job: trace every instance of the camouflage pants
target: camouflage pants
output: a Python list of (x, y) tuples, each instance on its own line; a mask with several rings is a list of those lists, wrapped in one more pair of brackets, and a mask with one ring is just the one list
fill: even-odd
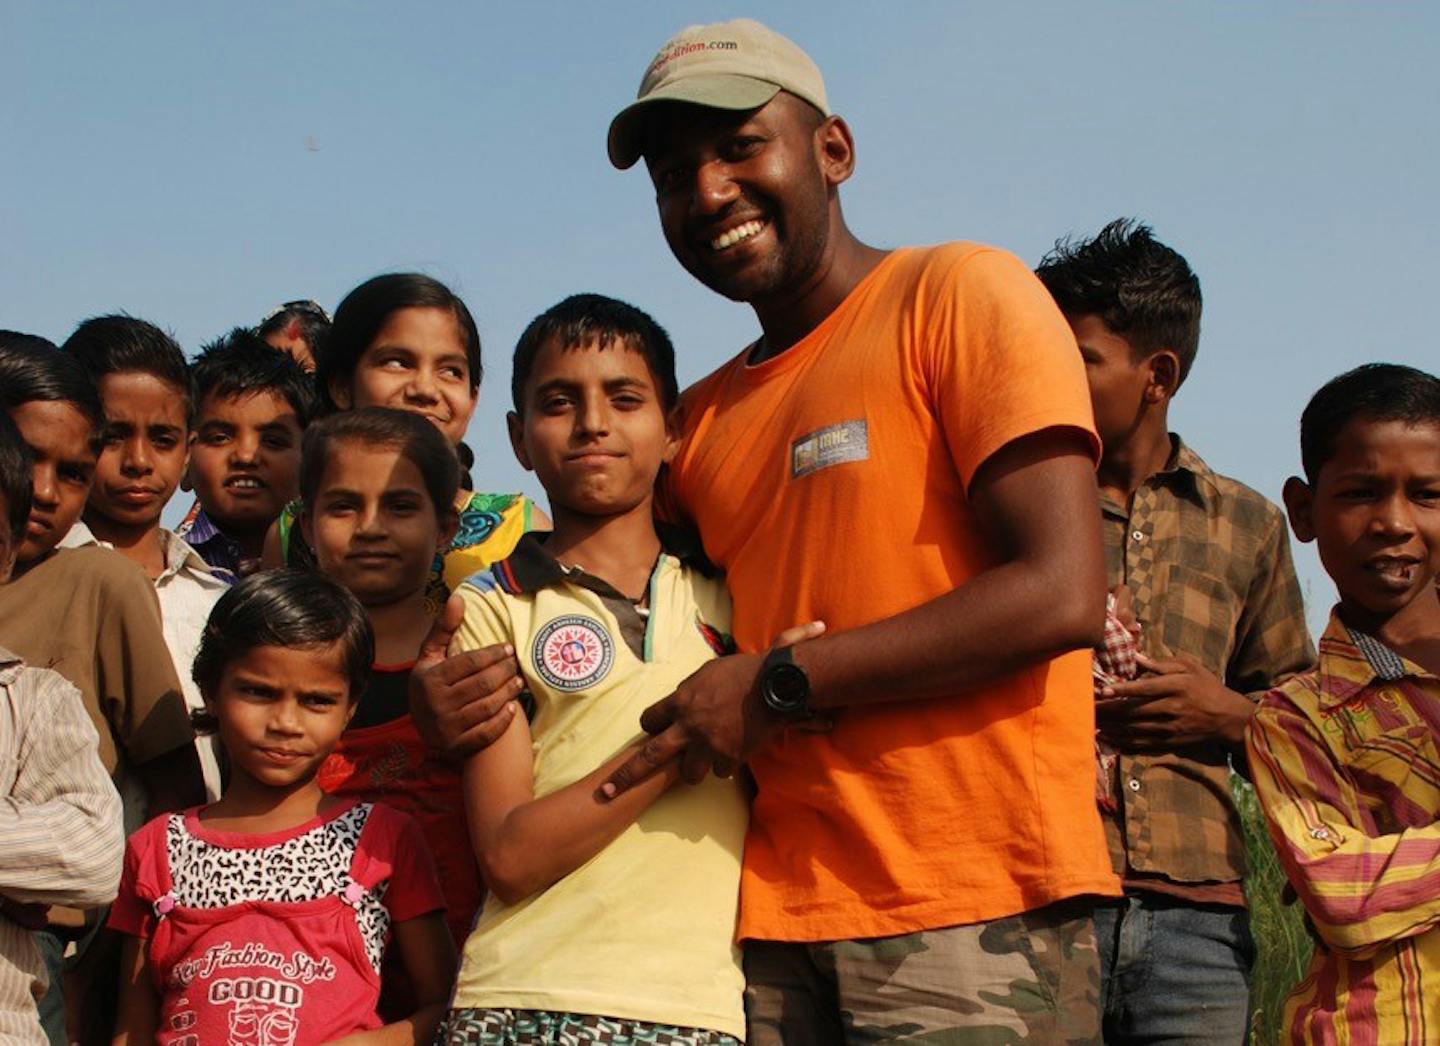
[(745, 947), (747, 1046), (829, 1046), (888, 1043), (934, 1046), (1096, 1046), (1100, 1045), (1099, 961), (1089, 903), (1069, 902), (993, 921), (876, 939), (813, 943), (749, 941)]

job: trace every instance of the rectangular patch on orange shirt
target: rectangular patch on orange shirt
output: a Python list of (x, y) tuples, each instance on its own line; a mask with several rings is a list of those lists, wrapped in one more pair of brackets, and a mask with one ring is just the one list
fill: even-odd
[(836, 464), (866, 460), (869, 456), (867, 421), (861, 419), (842, 422), (808, 433), (791, 444), (791, 479), (797, 479)]

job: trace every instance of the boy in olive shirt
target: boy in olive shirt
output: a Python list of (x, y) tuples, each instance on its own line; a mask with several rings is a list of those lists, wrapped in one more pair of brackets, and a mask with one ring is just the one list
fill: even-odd
[(1181, 255), (1155, 240), (1149, 227), (1120, 219), (1086, 242), (1060, 242), (1036, 270), (1073, 329), (1085, 367), (1104, 456), (1097, 471), (1110, 587), (1128, 587), (1140, 629), (1140, 677), (1105, 688), (1096, 709), (1101, 738), (1120, 752), (1110, 785), (1116, 808), (1102, 811), (1113, 864), (1124, 881), (1126, 899), (1097, 911), (1105, 1039), (1112, 1044), (1185, 1038), (1198, 1042), (1244, 1042), (1248, 1025), (1248, 977), (1253, 954), (1241, 881), (1246, 867), (1241, 822), (1230, 792), (1230, 762), (1243, 753), (1243, 737), (1259, 693), (1315, 663), (1280, 509), (1243, 484), (1215, 472), (1168, 427), (1168, 408), (1197, 355), (1202, 300), (1199, 281)]

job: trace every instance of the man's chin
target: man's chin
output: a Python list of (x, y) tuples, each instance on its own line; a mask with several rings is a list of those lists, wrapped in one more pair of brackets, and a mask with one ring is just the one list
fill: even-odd
[(739, 303), (752, 303), (771, 295), (774, 289), (769, 285), (769, 281), (746, 274), (717, 273), (697, 266), (687, 268), (691, 275), (710, 290), (732, 301)]

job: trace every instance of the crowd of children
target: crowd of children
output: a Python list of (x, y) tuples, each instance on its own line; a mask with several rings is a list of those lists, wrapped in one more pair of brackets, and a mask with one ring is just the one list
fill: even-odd
[[(118, 313), (84, 320), (62, 344), (0, 330), (0, 1041), (286, 1046), (326, 1042), (450, 1044), (968, 1042), (1245, 1042), (1252, 952), (1232, 769), (1253, 779), (1278, 854), (1315, 936), (1314, 957), (1284, 1009), (1288, 1043), (1426, 1044), (1440, 1038), (1440, 382), (1411, 367), (1371, 363), (1325, 384), (1301, 417), (1300, 472), (1282, 492), (1294, 536), (1315, 543), (1340, 597), (1315, 655), (1278, 507), (1210, 467), (1168, 427), (1168, 407), (1197, 358), (1200, 283), (1181, 255), (1129, 220), (1056, 247), (1032, 274), (1003, 253), (965, 244), (881, 253), (848, 236), (834, 194), (854, 156), (804, 52), (754, 22), (685, 31), (735, 36), (734, 49), (668, 44), (611, 132), (616, 166), (646, 157), (675, 254), (705, 284), (755, 307), (765, 336), (682, 397), (670, 337), (645, 311), (598, 294), (573, 295), (541, 313), (519, 337), (512, 358), (509, 444), (549, 501), (470, 490), (464, 442), (482, 384), (479, 332), (466, 303), (430, 276), (386, 273), (356, 287), (333, 312), (298, 300), (187, 355), (159, 325)], [(830, 188), (808, 198), (758, 155), (804, 139)], [(850, 504), (890, 488), (887, 545), (860, 535)], [(768, 255), (768, 240), (825, 220), (833, 251), (807, 260), (804, 236)], [(784, 280), (818, 269), (846, 293), (796, 301)], [(1087, 511), (1035, 515), (1032, 492), (1043, 488)], [(694, 125), (658, 117), (654, 100), (701, 107)], [(177, 530), (161, 525), (178, 487), (195, 495)], [(769, 93), (755, 93), (750, 46), (764, 45)], [(736, 193), (689, 188), (722, 170)]]

